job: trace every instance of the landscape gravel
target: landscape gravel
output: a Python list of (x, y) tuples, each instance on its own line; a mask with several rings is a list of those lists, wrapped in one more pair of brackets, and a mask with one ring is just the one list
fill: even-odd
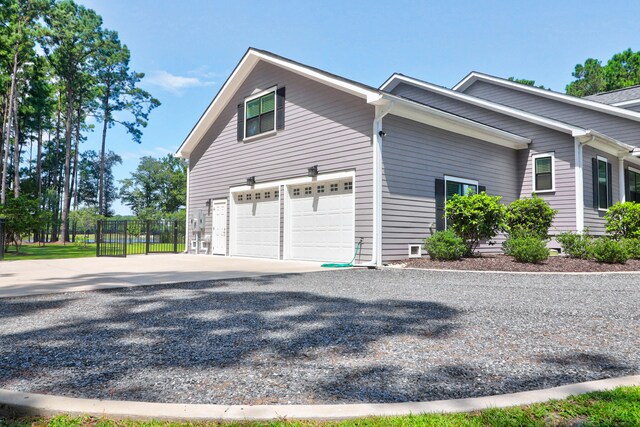
[(75, 397), (185, 403), (252, 404), (297, 404), (422, 401), (491, 395), (544, 388), (571, 383), (640, 373), (640, 274), (588, 275), (480, 273), (392, 269), (374, 270), (353, 269), (278, 276), (0, 299), (0, 388)]

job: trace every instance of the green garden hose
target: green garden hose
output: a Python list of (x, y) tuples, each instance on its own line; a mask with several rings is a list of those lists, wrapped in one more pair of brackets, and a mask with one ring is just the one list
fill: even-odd
[(321, 267), (332, 268), (343, 268), (352, 267), (355, 260), (360, 249), (363, 239), (361, 238), (357, 244), (356, 247), (354, 255), (352, 259), (349, 263), (326, 263), (321, 265)]

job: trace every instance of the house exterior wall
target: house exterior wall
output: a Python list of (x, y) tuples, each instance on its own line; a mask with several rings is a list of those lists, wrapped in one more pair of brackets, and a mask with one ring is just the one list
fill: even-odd
[(620, 141), (631, 145), (640, 146), (640, 123), (627, 119), (547, 98), (518, 90), (508, 88), (488, 82), (477, 81), (464, 90), (465, 94), (488, 100), (561, 121), (586, 128), (596, 130)]
[(533, 190), (533, 167), (532, 156), (540, 153), (554, 152), (555, 160), (555, 193), (540, 193), (539, 196), (545, 199), (551, 207), (559, 211), (550, 230), (551, 235), (570, 230), (576, 230), (575, 167), (575, 153), (574, 138), (569, 135), (479, 107), (420, 88), (402, 83), (394, 89), (393, 93), (506, 131), (532, 139), (528, 149), (516, 151), (515, 159), (516, 183), (520, 191), (519, 197), (530, 197)]
[[(287, 179), (306, 175), (308, 166), (318, 165), (320, 173), (355, 170), (355, 236), (365, 238), (360, 259), (365, 261), (371, 258), (372, 228), (372, 126), (374, 115), (374, 108), (361, 99), (313, 81), (264, 62), (259, 62), (218, 118), (191, 154), (189, 160), (189, 215), (193, 216), (201, 208), (206, 214), (205, 234), (211, 234), (212, 217), (205, 204), (210, 199), (229, 199), (230, 187), (244, 185), (248, 176), (255, 176), (257, 183)], [(275, 135), (244, 142), (237, 141), (237, 105), (250, 95), (270, 88), (276, 85), (286, 87), (285, 116), (285, 128)], [(229, 224), (227, 230), (227, 249), (229, 246)], [(188, 232), (190, 240), (194, 234), (190, 228)]]
[[(442, 179), (446, 175), (478, 181), (480, 186), (486, 186), (488, 195), (502, 195), (504, 203), (508, 203), (518, 198), (520, 194), (516, 165), (517, 159), (516, 150), (449, 132), (393, 115), (387, 115), (383, 120), (383, 128), (386, 132), (382, 147), (383, 179), (383, 208), (382, 233), (383, 261), (407, 258), (409, 244), (422, 245), (423, 239), (435, 232), (435, 178)], [(485, 246), (483, 250), (501, 251), (501, 245)]]

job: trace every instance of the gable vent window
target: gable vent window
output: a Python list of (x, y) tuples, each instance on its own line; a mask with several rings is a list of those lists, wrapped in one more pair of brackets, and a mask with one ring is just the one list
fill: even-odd
[(555, 176), (554, 153), (547, 153), (545, 154), (539, 154), (532, 157), (533, 161), (534, 174), (533, 187), (533, 191), (537, 193), (542, 192), (553, 192), (555, 189)]
[(242, 141), (248, 138), (255, 137), (264, 134), (268, 134), (284, 128), (285, 88), (283, 87), (277, 88), (273, 88), (245, 99), (243, 103), (239, 104), (237, 117), (238, 133), (237, 137), (238, 141)]

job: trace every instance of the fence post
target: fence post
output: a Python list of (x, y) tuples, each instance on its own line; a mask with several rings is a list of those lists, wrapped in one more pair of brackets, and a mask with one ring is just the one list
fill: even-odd
[(175, 220), (173, 222), (173, 237), (174, 253), (178, 253), (178, 222), (179, 221)]
[(145, 221), (146, 225), (146, 235), (145, 239), (146, 247), (146, 255), (148, 255), (150, 251), (150, 237), (151, 233), (150, 232), (150, 228), (151, 220), (147, 220)]
[(4, 257), (5, 249), (5, 229), (6, 219), (4, 218), (0, 218), (0, 259), (1, 261)]
[(124, 222), (124, 257), (128, 256), (127, 255), (128, 236), (128, 222), (126, 219)]
[(96, 239), (96, 256), (99, 257), (100, 255), (100, 251), (101, 231), (101, 227), (102, 221), (98, 219), (97, 223), (95, 241)]

